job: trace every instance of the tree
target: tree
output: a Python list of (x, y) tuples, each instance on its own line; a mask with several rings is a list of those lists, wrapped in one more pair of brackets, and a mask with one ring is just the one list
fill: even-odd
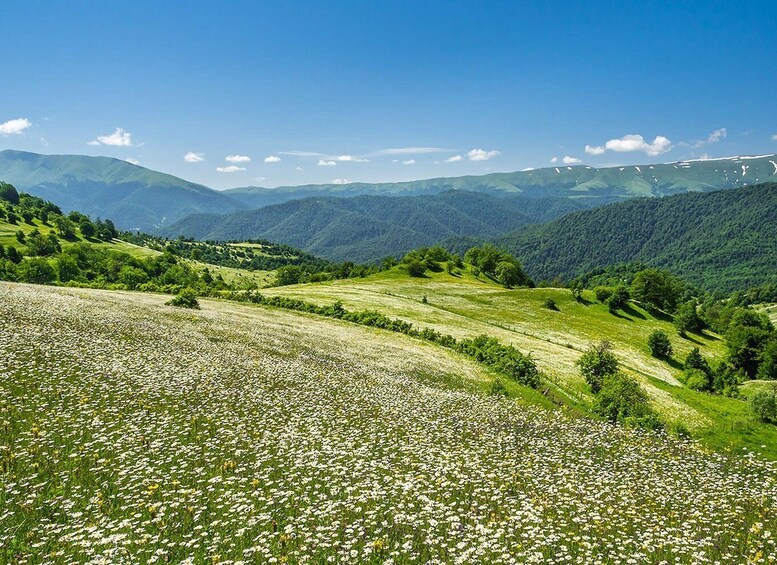
[(638, 272), (635, 276), (631, 286), (631, 293), (633, 298), (644, 304), (647, 308), (658, 309), (670, 312), (674, 311), (678, 300), (683, 290), (683, 283), (671, 274), (663, 270), (650, 268)]
[(598, 286), (594, 288), (594, 293), (598, 301), (602, 303), (606, 303), (608, 299), (612, 296), (614, 290), (610, 287), (604, 286)]
[(81, 272), (78, 264), (76, 260), (72, 255), (67, 254), (63, 254), (56, 258), (56, 265), (57, 275), (60, 282), (64, 283), (78, 278)]
[(80, 220), (79, 225), (79, 229), (82, 235), (86, 238), (90, 238), (94, 236), (96, 232), (95, 225), (87, 218), (85, 217)]
[(623, 285), (618, 285), (613, 289), (611, 294), (607, 300), (608, 310), (613, 313), (617, 311), (625, 308), (628, 304), (630, 297), (628, 289)]
[(302, 281), (303, 271), (301, 267), (297, 265), (287, 265), (279, 268), (276, 272), (275, 286), (281, 286), (297, 284)]
[(698, 347), (694, 347), (685, 359), (684, 366), (685, 369), (697, 369), (703, 371), (706, 375), (711, 375), (712, 372), (710, 366), (701, 354)]
[(741, 370), (749, 378), (755, 378), (759, 368), (762, 352), (770, 336), (770, 331), (757, 327), (731, 324), (732, 326), (725, 335), (728, 352), (728, 359), (734, 368)]
[(72, 221), (65, 217), (60, 215), (55, 218), (54, 223), (58, 232), (63, 239), (70, 241), (76, 238), (75, 225)]
[(148, 281), (148, 274), (143, 270), (130, 265), (126, 265), (121, 268), (116, 278), (130, 289), (135, 289)]
[(513, 263), (505, 261), (500, 261), (495, 268), (495, 274), (498, 281), (507, 288), (513, 287), (521, 282), (521, 273), (518, 267)]
[(763, 348), (760, 355), (760, 361), (757, 376), (759, 379), (770, 380), (777, 380), (777, 335), (770, 338)]
[(26, 237), (24, 231), (20, 230), (18, 230), (15, 234), (16, 239), (20, 244), (24, 245), (26, 242)]
[(662, 359), (670, 358), (674, 350), (673, 349), (667, 334), (661, 330), (655, 330), (648, 336), (648, 346), (652, 356)]
[(54, 269), (48, 261), (40, 256), (26, 259), (19, 264), (18, 271), (19, 279), (23, 282), (38, 284), (48, 284), (54, 282), (56, 278), (56, 273)]
[(407, 263), (407, 270), (409, 275), (413, 277), (422, 277), (427, 269), (422, 262), (418, 260), (414, 259)]
[(582, 300), (583, 292), (585, 288), (584, 284), (581, 280), (577, 279), (572, 281), (570, 285), (570, 290), (575, 300)]
[(618, 372), (619, 364), (616, 356), (612, 353), (610, 342), (603, 341), (598, 344), (593, 344), (581, 357), (576, 364), (580, 367), (580, 372), (594, 394), (598, 393), (606, 376), (613, 375)]
[(195, 291), (191, 288), (188, 287), (181, 290), (176, 296), (166, 303), (166, 304), (179, 307), (195, 309), (199, 309), (200, 307)]
[(654, 413), (650, 407), (647, 396), (635, 379), (617, 372), (605, 376), (600, 390), (596, 397), (593, 408), (594, 412), (611, 422), (633, 422), (637, 424), (649, 423), (649, 427), (656, 427), (657, 421)]
[(3, 200), (9, 202), (14, 205), (19, 204), (19, 195), (15, 187), (8, 183), (0, 181), (0, 200)]
[(704, 328), (704, 323), (698, 314), (696, 304), (692, 301), (681, 304), (678, 308), (674, 318), (674, 324), (678, 332), (681, 336), (685, 336), (686, 332), (700, 333)]

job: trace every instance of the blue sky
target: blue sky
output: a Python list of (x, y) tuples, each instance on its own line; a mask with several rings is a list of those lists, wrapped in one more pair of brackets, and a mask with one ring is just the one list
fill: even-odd
[(600, 166), (741, 154), (777, 153), (777, 2), (366, 2), (35, 2), (4, 0), (0, 22), (3, 79), (0, 85), (0, 149), (113, 156), (218, 188), (252, 185), (271, 186), (339, 181), (393, 181), (551, 166), (551, 160)]

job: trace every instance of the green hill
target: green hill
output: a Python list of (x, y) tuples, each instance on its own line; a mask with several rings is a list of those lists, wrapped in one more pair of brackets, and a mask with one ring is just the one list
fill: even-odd
[(520, 259), (531, 276), (538, 280), (550, 280), (557, 276), (568, 279), (596, 268), (623, 262), (637, 261), (666, 268), (709, 290), (730, 291), (777, 281), (777, 221), (777, 182), (728, 191), (683, 194), (661, 199), (638, 199), (571, 214), (543, 225), (528, 226), (497, 240)]
[(20, 151), (6, 150), (0, 152), (0, 178), (14, 185), (20, 190), (53, 202), (67, 212), (75, 210), (93, 217), (113, 218), (119, 228), (150, 231), (191, 214), (203, 212), (225, 213), (240, 209), (243, 205), (222, 193), (188, 181), (113, 158), (70, 155), (42, 155)]
[(262, 238), (286, 243), (332, 260), (364, 262), (373, 261), (389, 255), (399, 256), (419, 246), (432, 245), (443, 239), (466, 236), (493, 238), (532, 222), (548, 220), (584, 207), (589, 203), (560, 198), (531, 199), (516, 195), (496, 196), (488, 194), (450, 190), (441, 194), (400, 197), (378, 196), (358, 196), (350, 198), (306, 198), (254, 210), (241, 211), (226, 215), (207, 214), (190, 216), (164, 229), (162, 233), (170, 237), (181, 235), (202, 240), (240, 240)]
[[(423, 278), (413, 278), (398, 267), (366, 278), (265, 289), (262, 294), (300, 299), (324, 306), (339, 301), (349, 310), (371, 310), (461, 339), (487, 335), (532, 355), (558, 395), (573, 405), (589, 408), (593, 398), (575, 363), (591, 344), (605, 339), (610, 342), (626, 373), (636, 378), (647, 393), (653, 406), (667, 422), (687, 428), (696, 437), (715, 448), (753, 449), (777, 460), (777, 427), (755, 421), (745, 400), (692, 391), (679, 382), (683, 359), (696, 346), (711, 364), (725, 357), (726, 349), (720, 337), (708, 332), (679, 337), (670, 319), (632, 304), (626, 311), (612, 314), (604, 304), (596, 302), (593, 293), (586, 291), (582, 300), (575, 300), (569, 290), (548, 288), (508, 290), (482, 277), (477, 278), (465, 270), (461, 274), (429, 273)], [(651, 356), (647, 346), (648, 336), (657, 329), (669, 334), (674, 351), (672, 359), (665, 361)], [(558, 310), (550, 310), (544, 305), (549, 298), (555, 302)]]

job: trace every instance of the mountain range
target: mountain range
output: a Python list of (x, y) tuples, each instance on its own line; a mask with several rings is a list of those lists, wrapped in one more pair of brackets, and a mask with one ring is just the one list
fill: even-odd
[[(247, 187), (220, 191), (113, 158), (70, 155), (42, 155), (12, 150), (0, 151), (0, 179), (12, 183), (20, 190), (51, 200), (66, 210), (78, 210), (95, 217), (111, 218), (121, 228), (156, 232), (166, 230), (176, 221), (197, 213), (223, 214), (308, 198), (370, 196), (411, 196), (432, 195), (453, 190), (530, 199), (554, 198), (546, 203), (556, 206), (559, 198), (574, 201), (570, 209), (588, 208), (624, 199), (645, 196), (664, 196), (689, 191), (708, 191), (741, 187), (777, 178), (777, 155), (748, 156), (647, 165), (597, 168), (582, 165), (553, 167), (516, 172), (376, 184), (361, 183), (312, 185), (273, 188)], [(542, 215), (528, 218), (533, 222), (543, 221)], [(517, 217), (515, 228), (524, 220)]]

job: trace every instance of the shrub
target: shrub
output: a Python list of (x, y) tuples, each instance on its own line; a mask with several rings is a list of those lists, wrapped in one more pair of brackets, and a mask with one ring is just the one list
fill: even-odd
[(711, 381), (710, 376), (700, 369), (688, 368), (681, 374), (681, 379), (689, 389), (699, 391), (706, 391), (711, 389)]
[(663, 359), (671, 357), (673, 350), (672, 346), (666, 333), (661, 330), (655, 330), (648, 336), (648, 345), (651, 355), (658, 358)]
[(489, 390), (489, 395), (508, 397), (508, 391), (506, 386), (503, 380), (497, 377), (496, 376), (491, 383)]
[(427, 269), (422, 262), (418, 260), (412, 260), (407, 263), (406, 269), (409, 275), (413, 277), (422, 277)]
[(581, 374), (584, 378), (594, 394), (597, 394), (600, 390), (605, 377), (610, 376), (617, 373), (619, 364), (616, 356), (612, 353), (610, 344), (606, 341), (603, 341), (598, 344), (592, 345), (581, 357), (577, 362)]
[(37, 284), (49, 284), (54, 282), (56, 278), (56, 272), (48, 260), (40, 257), (35, 257), (31, 258), (27, 258), (20, 263), (18, 270), (19, 281)]
[(636, 380), (621, 373), (615, 373), (606, 376), (603, 380), (601, 388), (595, 399), (594, 412), (611, 422), (629, 423), (643, 427), (653, 428), (658, 420), (650, 407), (647, 396)]
[(179, 307), (195, 309), (199, 309), (200, 307), (195, 291), (188, 287), (181, 290), (176, 296), (166, 303), (166, 304)]
[(544, 307), (550, 310), (558, 311), (559, 309), (554, 299), (552, 298), (547, 298), (544, 302)]
[(708, 375), (711, 375), (711, 368), (700, 352), (699, 347), (694, 347), (688, 355), (684, 363), (684, 369), (697, 369), (702, 371)]
[(777, 392), (773, 391), (760, 390), (753, 394), (750, 400), (750, 407), (754, 414), (763, 422), (777, 422)]

